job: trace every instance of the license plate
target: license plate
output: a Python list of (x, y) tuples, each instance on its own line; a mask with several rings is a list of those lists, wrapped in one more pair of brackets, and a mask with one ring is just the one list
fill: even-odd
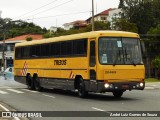
[(127, 89), (129, 88), (129, 85), (122, 85), (122, 88)]

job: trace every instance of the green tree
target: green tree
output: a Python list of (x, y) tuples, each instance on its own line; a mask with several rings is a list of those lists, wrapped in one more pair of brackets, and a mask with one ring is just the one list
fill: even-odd
[(130, 23), (135, 23), (137, 25), (138, 29), (138, 33), (142, 34), (146, 34), (151, 27), (155, 27), (160, 21), (160, 1), (158, 0), (124, 0), (124, 5), (126, 5), (122, 8), (124, 13), (125, 18), (127, 18), (128, 19)]
[(148, 30), (148, 34), (151, 34), (160, 35), (160, 24), (159, 24), (155, 27), (151, 27), (149, 31)]
[(32, 41), (34, 39), (31, 37), (27, 37), (26, 40), (28, 41)]
[[(109, 22), (105, 23), (107, 22), (95, 21), (95, 31), (102, 30), (110, 30), (111, 28), (110, 27), (110, 23)], [(92, 25), (91, 24), (89, 25), (85, 28), (84, 27), (84, 32), (87, 32), (92, 31)]]
[[(3, 31), (6, 30), (6, 38), (10, 38), (21, 35), (28, 34), (43, 34), (47, 32), (47, 31), (44, 27), (43, 30), (40, 26), (33, 24), (35, 23), (29, 23), (25, 21), (20, 20), (14, 21), (10, 20), (12, 19), (7, 18), (3, 19), (1, 17), (0, 22), (0, 27), (4, 27), (3, 28)], [(0, 32), (0, 38), (2, 38), (2, 32)], [(1, 31), (1, 28), (0, 29)]]
[(124, 8), (124, 0), (120, 0), (120, 2), (118, 8)]
[(160, 73), (160, 56), (157, 56), (157, 58), (156, 56), (154, 60), (152, 60), (153, 67), (154, 66), (156, 71), (155, 72), (155, 76), (160, 79), (160, 75), (159, 77)]
[(43, 38), (49, 38), (53, 37), (53, 33), (49, 32), (48, 32), (44, 34), (43, 33)]
[(123, 31), (136, 32), (137, 34), (138, 30), (138, 29), (135, 23), (130, 23), (127, 19), (123, 18), (115, 18), (117, 19), (113, 19), (112, 28), (112, 29), (117, 30)]

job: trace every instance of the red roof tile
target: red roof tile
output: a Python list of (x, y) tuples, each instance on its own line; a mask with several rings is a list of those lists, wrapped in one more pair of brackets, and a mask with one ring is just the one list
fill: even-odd
[[(94, 17), (101, 15), (109, 15), (109, 11), (115, 10), (113, 9), (115, 8), (110, 8), (106, 10), (105, 10), (102, 12), (98, 14), (94, 15)], [(86, 20), (86, 21), (90, 20), (92, 17), (91, 17)]]
[(13, 41), (17, 40), (15, 41), (20, 40), (26, 40), (26, 38), (30, 37), (34, 40), (39, 40), (43, 39), (43, 36), (41, 35), (34, 35), (29, 34), (25, 35), (19, 36), (12, 38), (7, 39), (4, 41)]
[(96, 15), (108, 15), (110, 13), (108, 12), (114, 9), (112, 8), (108, 8), (110, 9), (105, 10), (102, 12)]

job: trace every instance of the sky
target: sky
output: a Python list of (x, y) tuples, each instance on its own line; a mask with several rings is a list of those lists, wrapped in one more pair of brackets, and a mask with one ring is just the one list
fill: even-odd
[[(92, 0), (0, 0), (0, 11), (2, 11), (1, 17), (4, 18), (10, 18), (13, 20), (24, 20), (28, 22), (32, 22), (42, 27), (50, 28), (52, 26), (59, 27), (63, 27), (63, 24), (71, 22), (78, 20), (85, 20), (91, 17), (92, 4)], [(94, 6), (95, 14), (97, 14), (107, 9), (112, 8), (117, 8), (119, 4), (119, 0), (94, 0)]]

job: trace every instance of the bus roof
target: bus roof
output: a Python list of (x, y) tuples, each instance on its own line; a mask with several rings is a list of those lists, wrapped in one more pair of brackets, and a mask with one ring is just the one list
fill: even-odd
[(139, 38), (139, 35), (136, 33), (131, 32), (119, 31), (108, 30), (104, 31), (95, 31), (83, 33), (69, 35), (56, 37), (39, 40), (33, 41), (27, 41), (20, 43), (18, 43), (14, 46), (16, 47), (21, 46), (25, 46), (37, 44), (41, 44), (55, 42), (69, 40), (79, 39), (86, 38), (94, 38), (107, 36), (114, 37), (130, 37)]

